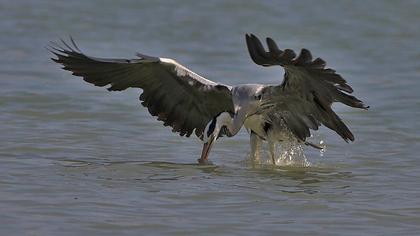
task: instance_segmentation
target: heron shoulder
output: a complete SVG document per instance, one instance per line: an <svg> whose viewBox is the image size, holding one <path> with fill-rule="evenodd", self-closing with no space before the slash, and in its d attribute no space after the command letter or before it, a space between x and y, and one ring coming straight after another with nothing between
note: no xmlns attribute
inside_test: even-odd
<svg viewBox="0 0 420 236"><path fill-rule="evenodd" d="M218 85L218 83L212 81L207 79L200 75L194 72L176 61L176 60L168 58L159 58L160 62L172 66L176 73L178 77L183 77L187 76L195 80L204 84L211 85Z"/></svg>

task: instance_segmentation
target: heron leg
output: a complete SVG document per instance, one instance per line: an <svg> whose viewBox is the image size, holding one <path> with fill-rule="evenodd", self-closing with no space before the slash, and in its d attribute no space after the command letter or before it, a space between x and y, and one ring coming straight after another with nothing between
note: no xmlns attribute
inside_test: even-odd
<svg viewBox="0 0 420 236"><path fill-rule="evenodd" d="M253 160L254 161L259 162L260 160L260 150L262 143L262 141L260 137L258 137L258 135L252 131L251 130L250 139L251 153L251 157Z"/></svg>
<svg viewBox="0 0 420 236"><path fill-rule="evenodd" d="M268 141L269 149L269 153L272 160L272 164L274 165L276 164L275 149L275 142L273 140L269 139Z"/></svg>

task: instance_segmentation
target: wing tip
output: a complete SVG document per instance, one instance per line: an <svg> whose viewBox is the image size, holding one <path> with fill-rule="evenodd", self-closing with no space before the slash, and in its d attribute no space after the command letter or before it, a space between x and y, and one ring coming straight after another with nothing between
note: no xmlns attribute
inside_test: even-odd
<svg viewBox="0 0 420 236"><path fill-rule="evenodd" d="M53 41L51 41L45 46L44 47L47 51L55 55L58 58L51 58L51 60L57 63L62 64L63 64L65 59L70 57L72 55L83 55L83 54L80 49L75 42L72 36L71 35L69 36L70 44L61 38L58 40L62 43L61 44L57 42Z"/></svg>
<svg viewBox="0 0 420 236"><path fill-rule="evenodd" d="M293 49L288 49L280 50L277 45L275 41L270 37L266 37L266 43L268 47L268 51L265 50L261 42L257 36L251 33L246 33L245 36L248 49L250 55L252 60L257 64L263 66L271 66L278 65L282 66L291 65L296 66L307 67L313 69L324 69L326 65L326 62L320 58L313 60L311 50L304 48L302 48L298 56Z"/></svg>

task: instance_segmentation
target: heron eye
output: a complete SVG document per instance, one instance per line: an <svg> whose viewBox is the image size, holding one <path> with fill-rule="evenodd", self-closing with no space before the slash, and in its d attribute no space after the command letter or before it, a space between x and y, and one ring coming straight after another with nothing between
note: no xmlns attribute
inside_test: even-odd
<svg viewBox="0 0 420 236"><path fill-rule="evenodd" d="M262 96L263 95L258 95L256 96L255 97L256 100L261 100Z"/></svg>

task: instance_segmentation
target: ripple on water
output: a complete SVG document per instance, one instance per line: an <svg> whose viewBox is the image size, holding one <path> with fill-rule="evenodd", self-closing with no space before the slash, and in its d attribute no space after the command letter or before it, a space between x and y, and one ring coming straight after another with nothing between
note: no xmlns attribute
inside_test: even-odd
<svg viewBox="0 0 420 236"><path fill-rule="evenodd" d="M18 1L0 1L0 52L0 209L0 235L139 235L200 235L204 233L221 235L418 235L420 208L419 192L420 162L418 155L420 139L418 118L420 109L419 51L420 31L414 22L419 22L420 1L325 1L321 4L314 4L310 1L234 1L196 1L190 4L177 0L157 4L153 1L84 1L22 0ZM269 36L277 40L280 48L310 48L314 56L323 58L331 68L337 69L355 90L354 94L372 107L367 112L340 106L334 108L356 137L356 141L348 146L334 133L321 128L315 139L328 140L328 151L320 161L316 150L305 146L305 157L300 146L285 144L276 148L276 165L272 165L266 152L260 163L244 161L249 141L245 131L230 139L222 139L211 154L215 165L199 166L195 163L201 150L194 139L185 139L173 134L145 110L138 102L139 91L133 88L123 92L107 93L105 89L89 85L61 69L48 58L52 56L42 47L51 41L72 33L89 55L101 57L126 57L137 51L152 55L173 57L198 73L225 84L258 83L280 84L283 71L280 67L269 69L255 66L248 56L243 39L244 32L251 32L263 37Z"/></svg>

